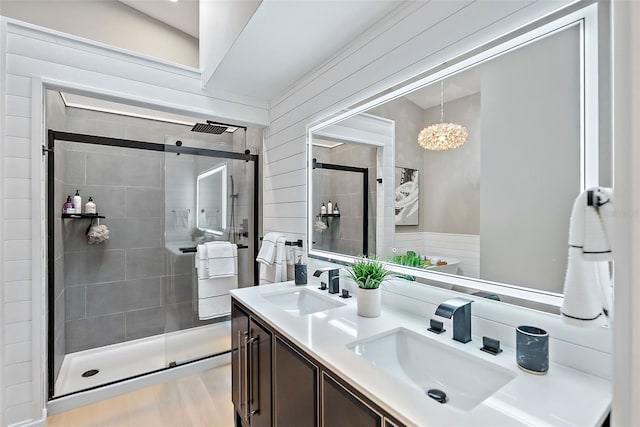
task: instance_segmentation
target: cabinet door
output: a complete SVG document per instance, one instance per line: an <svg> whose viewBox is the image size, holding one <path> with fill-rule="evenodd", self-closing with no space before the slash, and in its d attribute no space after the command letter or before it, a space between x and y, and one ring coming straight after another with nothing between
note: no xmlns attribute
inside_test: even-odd
<svg viewBox="0 0 640 427"><path fill-rule="evenodd" d="M251 319L249 324L250 334L250 340L248 358L250 369L249 403L250 425L253 427L270 427L272 424L272 365L272 335L267 329Z"/></svg>
<svg viewBox="0 0 640 427"><path fill-rule="evenodd" d="M275 347L274 376L274 410L275 426L318 427L318 367L301 354L280 339L276 336Z"/></svg>
<svg viewBox="0 0 640 427"><path fill-rule="evenodd" d="M232 401L237 412L242 414L244 410L244 406L246 399L246 380L245 375L246 370L244 349L245 337L249 331L249 315L237 306L237 304L233 303L231 315L232 369Z"/></svg>
<svg viewBox="0 0 640 427"><path fill-rule="evenodd" d="M382 427L382 417L357 397L327 374L323 372L322 377L322 400L321 404L322 412L322 425L326 427L342 426L359 427Z"/></svg>

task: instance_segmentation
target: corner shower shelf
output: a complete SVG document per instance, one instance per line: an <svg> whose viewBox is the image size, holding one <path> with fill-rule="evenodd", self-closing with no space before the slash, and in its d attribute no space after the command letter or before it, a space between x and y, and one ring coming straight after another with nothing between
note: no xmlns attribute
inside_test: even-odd
<svg viewBox="0 0 640 427"><path fill-rule="evenodd" d="M335 214L331 213L333 214L319 214L318 217L327 218L339 218L340 216L340 214Z"/></svg>
<svg viewBox="0 0 640 427"><path fill-rule="evenodd" d="M77 214L63 213L62 216L63 219L93 219L95 218L104 219L107 217L97 214L87 214L85 213L81 214Z"/></svg>

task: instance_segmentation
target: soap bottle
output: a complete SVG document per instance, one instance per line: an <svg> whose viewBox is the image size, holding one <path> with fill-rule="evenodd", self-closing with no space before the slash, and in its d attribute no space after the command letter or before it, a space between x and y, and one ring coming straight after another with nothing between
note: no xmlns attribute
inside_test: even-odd
<svg viewBox="0 0 640 427"><path fill-rule="evenodd" d="M79 214L83 213L82 212L82 199L80 195L79 194L79 190L77 190L73 198L74 213Z"/></svg>
<svg viewBox="0 0 640 427"><path fill-rule="evenodd" d="M331 200L329 200L327 206L327 213L331 214L333 211L333 206Z"/></svg>
<svg viewBox="0 0 640 427"><path fill-rule="evenodd" d="M300 254L298 257L298 261L295 265L295 285L306 285L307 283L307 265L302 263L302 257Z"/></svg>
<svg viewBox="0 0 640 427"><path fill-rule="evenodd" d="M338 214L340 213L339 210L338 204L336 203L333 209L333 212L332 213L337 215Z"/></svg>
<svg viewBox="0 0 640 427"><path fill-rule="evenodd" d="M96 204L94 202L92 196L90 196L87 203L85 205L85 213L88 214L96 214L97 212Z"/></svg>
<svg viewBox="0 0 640 427"><path fill-rule="evenodd" d="M73 206L71 195L69 195L67 196L67 200L63 205L63 213L66 214L70 214L75 212Z"/></svg>
<svg viewBox="0 0 640 427"><path fill-rule="evenodd" d="M327 214L327 208L324 203L323 203L320 210L320 214L323 215Z"/></svg>

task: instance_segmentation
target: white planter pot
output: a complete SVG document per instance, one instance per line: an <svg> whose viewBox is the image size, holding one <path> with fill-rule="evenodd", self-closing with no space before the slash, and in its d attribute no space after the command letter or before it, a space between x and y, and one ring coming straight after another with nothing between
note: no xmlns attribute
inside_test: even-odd
<svg viewBox="0 0 640 427"><path fill-rule="evenodd" d="M368 289L358 288L357 295L357 312L359 316L366 317L377 317L380 315L381 307L381 288L373 289Z"/></svg>

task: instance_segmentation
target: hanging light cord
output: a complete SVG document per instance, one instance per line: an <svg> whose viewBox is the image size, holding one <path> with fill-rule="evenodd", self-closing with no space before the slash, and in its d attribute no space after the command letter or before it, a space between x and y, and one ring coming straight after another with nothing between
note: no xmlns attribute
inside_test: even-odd
<svg viewBox="0 0 640 427"><path fill-rule="evenodd" d="M441 80L441 119L440 123L443 123L444 111L444 97L443 80Z"/></svg>

